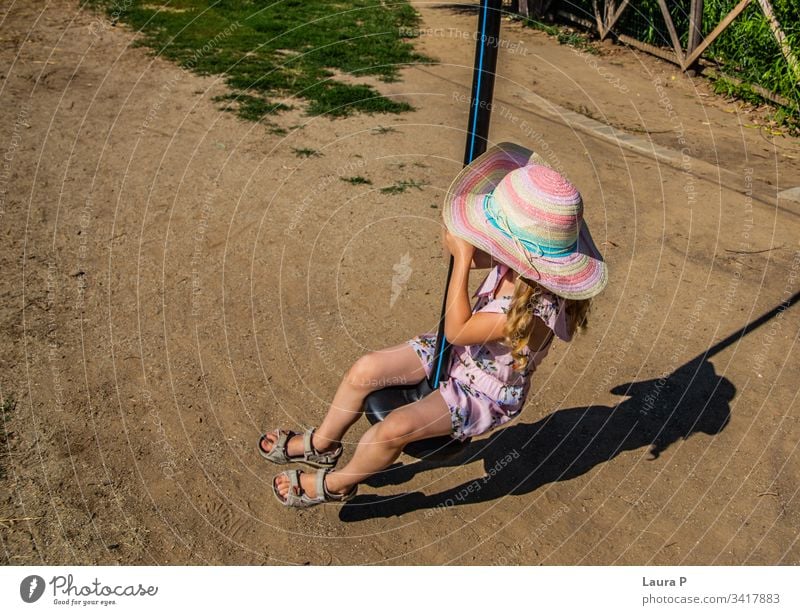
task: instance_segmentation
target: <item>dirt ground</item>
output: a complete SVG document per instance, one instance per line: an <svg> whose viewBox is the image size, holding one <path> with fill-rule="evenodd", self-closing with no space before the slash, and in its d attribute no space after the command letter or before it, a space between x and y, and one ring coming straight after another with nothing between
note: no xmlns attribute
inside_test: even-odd
<svg viewBox="0 0 800 615"><path fill-rule="evenodd" d="M0 394L18 401L4 416L4 477L0 483L0 555L6 564L798 564L800 441L797 346L800 307L787 302L800 288L800 204L776 200L777 191L800 185L800 143L758 127L764 114L715 97L701 78L688 79L664 62L627 49L607 47L599 56L582 55L541 33L505 22L490 139L518 141L542 153L581 189L593 234L608 260L611 284L596 302L590 329L572 344L555 347L537 374L525 411L510 427L475 441L455 460L419 462L404 454L398 466L362 486L359 498L346 505L285 511L269 493L276 468L258 457L254 443L265 428L311 426L321 419L344 371L364 352L401 342L436 325L446 268L438 242L442 193L462 163L475 16L420 1L425 26L416 44L440 64L404 69L402 81L377 87L414 105L417 111L399 116L360 116L334 121L289 111L278 118L286 137L218 110L211 97L226 90L217 78L194 76L132 44L136 34L66 0L45 4L4 2L0 28L2 123L0 291ZM684 165L669 166L571 125L530 101L533 94L686 154ZM416 184L399 194L380 192L400 179ZM372 185L350 185L341 177L368 177ZM349 452L367 424L360 422L347 443ZM301 148L319 149L320 156L298 157Z"/></svg>

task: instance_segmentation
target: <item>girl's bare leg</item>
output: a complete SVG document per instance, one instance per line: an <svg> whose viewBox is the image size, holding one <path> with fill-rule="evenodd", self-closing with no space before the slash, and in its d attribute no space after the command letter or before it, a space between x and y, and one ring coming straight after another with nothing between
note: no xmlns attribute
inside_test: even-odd
<svg viewBox="0 0 800 615"><path fill-rule="evenodd" d="M363 399L371 392L388 386L419 383L426 375L422 363L413 348L407 342L388 348L367 353L358 359L345 375L335 394L330 407L324 419L313 435L312 444L317 451L324 452L331 451L337 448L349 427L361 416ZM288 455L303 454L303 440L301 436L295 436L287 442ZM266 435L269 442L274 443L276 436L272 433ZM271 445L264 442L261 447L267 452L271 449Z"/></svg>
<svg viewBox="0 0 800 615"><path fill-rule="evenodd" d="M350 491L354 485L392 464L406 445L414 441L452 433L450 412L438 389L419 401L405 406L394 411L382 422L372 426L362 437L350 462L343 469L330 472L326 477L325 484L329 492L342 494ZM301 473L301 487L311 497L316 497L315 477L313 473ZM281 496L286 497L290 486L289 479L280 474L274 481Z"/></svg>

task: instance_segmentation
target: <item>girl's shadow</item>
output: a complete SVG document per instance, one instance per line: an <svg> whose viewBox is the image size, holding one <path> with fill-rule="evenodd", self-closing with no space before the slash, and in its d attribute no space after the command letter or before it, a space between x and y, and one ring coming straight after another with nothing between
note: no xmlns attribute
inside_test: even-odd
<svg viewBox="0 0 800 615"><path fill-rule="evenodd" d="M444 461L425 460L408 465L396 464L366 482L374 487L405 483L419 472L435 468L462 465L477 460L484 461L485 476L437 494L428 495L418 492L390 496L366 495L358 497L340 509L341 521L356 521L370 518L394 516L421 509L429 510L488 501L506 496L527 494L548 483L572 479L613 458L623 451L649 447L649 460L654 460L673 443L699 432L711 435L721 432L730 420L730 403L737 390L729 380L717 375L706 354L686 364L664 378L626 384L615 387L610 392L629 397L614 407L592 406L559 410L533 424L516 424L497 431L488 438L469 443L456 456Z"/></svg>

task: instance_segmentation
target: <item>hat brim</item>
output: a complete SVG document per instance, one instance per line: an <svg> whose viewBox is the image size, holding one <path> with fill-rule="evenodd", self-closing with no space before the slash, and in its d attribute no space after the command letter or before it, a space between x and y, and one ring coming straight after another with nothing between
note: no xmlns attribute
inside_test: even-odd
<svg viewBox="0 0 800 615"><path fill-rule="evenodd" d="M587 299L596 295L606 286L608 278L607 267L595 245L585 221L581 223L576 251L564 256L540 256L521 250L517 243L490 224L483 213L483 197L492 191L508 173L531 162L551 166L535 152L516 144L503 142L491 147L461 170L448 188L443 208L444 223L450 233L465 240L511 268L524 278L531 280L563 297L571 299Z"/></svg>

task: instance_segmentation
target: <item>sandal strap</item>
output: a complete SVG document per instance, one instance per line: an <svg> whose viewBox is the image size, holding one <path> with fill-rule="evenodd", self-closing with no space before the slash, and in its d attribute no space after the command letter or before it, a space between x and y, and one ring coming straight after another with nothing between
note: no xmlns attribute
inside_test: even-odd
<svg viewBox="0 0 800 615"><path fill-rule="evenodd" d="M330 470L326 468L323 473L322 469L318 474L317 479L317 492L323 494L325 502L345 502L355 497L358 488L357 484L352 487L350 491L344 494L335 494L328 491L324 478Z"/></svg>
<svg viewBox="0 0 800 615"><path fill-rule="evenodd" d="M299 482L299 470L295 469L292 469L281 472L290 479L290 488L285 499L285 504L289 506L301 506L305 504L308 498Z"/></svg>
<svg viewBox="0 0 800 615"><path fill-rule="evenodd" d="M325 486L325 477L329 469L319 469L316 473L316 489L317 497L323 497L321 498L327 501L329 498L329 494Z"/></svg>
<svg viewBox="0 0 800 615"><path fill-rule="evenodd" d="M278 438L275 444L275 448L285 452L285 448L288 440L293 434L289 431L279 429L275 431L277 432Z"/></svg>
<svg viewBox="0 0 800 615"><path fill-rule="evenodd" d="M341 495L330 493L327 489L325 483L325 477L331 469L325 468L317 470L315 477L315 482L317 493L315 497L311 498L302 487L300 480L300 474L302 470L294 469L286 470L279 473L289 478L290 484L290 488L285 498L281 497L275 490L276 495L283 505L287 506L303 508L326 502L345 502L353 498L357 491L357 484L349 493ZM301 493L299 495L295 494L297 490Z"/></svg>
<svg viewBox="0 0 800 615"><path fill-rule="evenodd" d="M311 459L313 455L318 455L318 454L313 447L312 442L312 438L315 428L312 427L305 430L303 434L304 450L304 459L307 460Z"/></svg>
<svg viewBox="0 0 800 615"><path fill-rule="evenodd" d="M290 493L295 496L299 495L296 491L302 491L299 481L299 471L296 469L292 469L284 472L290 479Z"/></svg>

